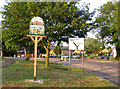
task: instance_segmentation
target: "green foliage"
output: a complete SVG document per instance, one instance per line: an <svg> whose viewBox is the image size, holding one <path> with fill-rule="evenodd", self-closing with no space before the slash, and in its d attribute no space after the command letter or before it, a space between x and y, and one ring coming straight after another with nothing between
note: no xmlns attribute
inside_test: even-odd
<svg viewBox="0 0 120 89"><path fill-rule="evenodd" d="M102 49L101 48L101 44L102 46L101 42L98 41L98 39L91 38L87 38L85 41L85 50L87 54L94 54L94 55L99 53Z"/></svg>
<svg viewBox="0 0 120 89"><path fill-rule="evenodd" d="M7 49L8 50L19 50L22 46L26 47L30 45L33 45L33 43L30 38L29 38L26 36L28 32L29 26L30 18L26 12L27 9L24 8L26 8L26 4L28 3L18 3L12 2L8 4L9 5L4 6L4 12L2 13L3 15L4 20L2 21L3 25L2 24L3 29L2 34L3 34L2 36L4 43L5 41L5 45Z"/></svg>
<svg viewBox="0 0 120 89"><path fill-rule="evenodd" d="M26 58L24 59L28 61L30 58L30 56L28 55L25 57Z"/></svg>
<svg viewBox="0 0 120 89"><path fill-rule="evenodd" d="M55 54L58 55L60 54L60 50L59 46L56 46L53 51L54 51Z"/></svg>
<svg viewBox="0 0 120 89"><path fill-rule="evenodd" d="M29 48L33 47L33 43L34 44L30 38L26 36L28 34L29 26L30 21L33 17L38 16L42 18L45 24L46 36L46 38L43 38L40 43L39 46L44 46L44 47L47 53L49 48L50 43L54 41L54 42L58 41L59 42L64 41L68 42L68 39L62 38L62 36L74 37L78 36L79 37L85 37L87 34L91 29L92 23L87 23L87 21L91 21L94 14L94 12L90 13L89 12L89 6L85 4L80 8L77 7L75 2L70 2L69 4L66 2L36 2L38 3L30 2L12 2L7 5L4 6L4 12L2 13L3 15L4 20L2 21L3 23L3 39L5 43L7 49L18 49L22 46L29 47ZM47 58L49 58L48 55ZM79 4L78 5L79 7Z"/></svg>
<svg viewBox="0 0 120 89"><path fill-rule="evenodd" d="M119 19L118 21L119 17L118 12L118 7L120 2L115 1L112 1L108 2L102 6L98 9L99 14L96 18L95 24L96 24L97 31L99 34L98 38L102 40L103 43L106 43L104 42L114 44L115 42L115 46L117 50L117 56L120 56L120 50L119 52L120 48L120 45L118 45L118 31L120 30L119 28L119 24L118 26L119 22L118 23Z"/></svg>
<svg viewBox="0 0 120 89"><path fill-rule="evenodd" d="M46 34L47 37L42 40L44 42L48 41L49 42L58 40L59 41L63 40L66 41L63 39L61 39L61 37L66 35L71 37L74 36L85 37L85 36L90 29L88 29L91 24L85 22L92 20L91 18L93 15L93 13L89 13L88 11L87 5L85 5L79 10L75 5L77 3L71 3L67 4L66 2L56 3L58 2L48 2L50 3L42 2L37 3L23 2L24 3L16 2L12 2L5 6L4 7L4 12L2 13L5 20L1 21L3 22L3 37L5 41L5 46L6 44L7 48L10 48L10 46L13 46L13 48L17 48L23 46L34 45L31 43L33 43L30 38L26 36L28 34L29 24L31 19L36 16L39 16L43 18L45 24ZM84 9L82 9L82 8L86 8L86 10ZM8 44L10 45L7 45Z"/></svg>

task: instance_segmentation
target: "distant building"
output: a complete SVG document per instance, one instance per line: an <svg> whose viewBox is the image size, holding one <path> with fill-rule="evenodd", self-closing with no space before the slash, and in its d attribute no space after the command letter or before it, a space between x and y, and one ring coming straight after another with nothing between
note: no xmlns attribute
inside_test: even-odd
<svg viewBox="0 0 120 89"><path fill-rule="evenodd" d="M109 52L107 48L105 49L104 50L103 48L102 53L108 53Z"/></svg>
<svg viewBox="0 0 120 89"><path fill-rule="evenodd" d="M53 50L54 50L55 46L50 46L49 50L50 49L49 55L50 53L50 56L56 56L56 55Z"/></svg>
<svg viewBox="0 0 120 89"><path fill-rule="evenodd" d="M79 53L83 54L81 53L85 54L87 52L85 51L80 50L76 50L71 54L81 54Z"/></svg>
<svg viewBox="0 0 120 89"><path fill-rule="evenodd" d="M61 47L61 55L64 56L68 56L69 55L69 51L68 46L65 46ZM53 52L55 51L53 51L56 46L50 46L50 54L49 52L50 56L55 56L57 55Z"/></svg>
<svg viewBox="0 0 120 89"><path fill-rule="evenodd" d="M115 59L117 55L117 53L116 48L114 47L112 51L112 54Z"/></svg>
<svg viewBox="0 0 120 89"><path fill-rule="evenodd" d="M63 46L61 49L61 55L64 56L68 56L69 54L69 47L67 46Z"/></svg>

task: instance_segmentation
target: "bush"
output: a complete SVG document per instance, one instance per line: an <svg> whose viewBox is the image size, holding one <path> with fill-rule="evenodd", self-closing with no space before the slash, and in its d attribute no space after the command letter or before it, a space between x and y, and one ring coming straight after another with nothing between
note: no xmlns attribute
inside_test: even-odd
<svg viewBox="0 0 120 89"><path fill-rule="evenodd" d="M90 57L87 57L87 59L90 59Z"/></svg>
<svg viewBox="0 0 120 89"><path fill-rule="evenodd" d="M30 56L28 55L25 57L26 58L24 59L28 61L30 58Z"/></svg>
<svg viewBox="0 0 120 89"><path fill-rule="evenodd" d="M89 57L86 58L88 59L93 59L94 57L93 56L89 56Z"/></svg>
<svg viewBox="0 0 120 89"><path fill-rule="evenodd" d="M90 55L90 59L93 59L95 57L91 56Z"/></svg>
<svg viewBox="0 0 120 89"><path fill-rule="evenodd" d="M117 57L117 60L120 61L120 57Z"/></svg>
<svg viewBox="0 0 120 89"><path fill-rule="evenodd" d="M113 57L111 57L110 60L112 61L117 60Z"/></svg>

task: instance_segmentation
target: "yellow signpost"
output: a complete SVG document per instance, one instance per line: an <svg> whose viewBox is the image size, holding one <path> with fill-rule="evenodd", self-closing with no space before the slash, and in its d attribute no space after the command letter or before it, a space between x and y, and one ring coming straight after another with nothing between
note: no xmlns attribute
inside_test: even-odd
<svg viewBox="0 0 120 89"><path fill-rule="evenodd" d="M84 52L83 54L84 50L82 53L82 70L84 70L84 65L83 62L84 64L83 56Z"/></svg>
<svg viewBox="0 0 120 89"><path fill-rule="evenodd" d="M34 81L36 81L36 70L37 58L37 44L43 37L47 37L46 36L42 36L32 35L26 35L31 38L35 44L34 53L35 57L34 58ZM34 40L34 38L35 38L35 39ZM38 40L38 38L39 38L39 39Z"/></svg>
<svg viewBox="0 0 120 89"><path fill-rule="evenodd" d="M43 37L47 37L43 35L45 34L44 27L43 25L44 25L44 22L43 22L42 18L39 17L34 17L34 18L33 17L30 23L29 35L26 36L30 37L34 43L35 45L35 48L34 48L34 54L35 56L34 56L34 81L36 81L36 73L37 71L36 71L36 65L37 65L37 44L40 40L42 40ZM37 32L32 31L32 28L38 28L37 30L38 30ZM42 25L42 30L41 30L41 25ZM34 29L36 31L36 29ZM41 32L42 31L42 32Z"/></svg>
<svg viewBox="0 0 120 89"><path fill-rule="evenodd" d="M71 50L69 50L69 72L71 69Z"/></svg>

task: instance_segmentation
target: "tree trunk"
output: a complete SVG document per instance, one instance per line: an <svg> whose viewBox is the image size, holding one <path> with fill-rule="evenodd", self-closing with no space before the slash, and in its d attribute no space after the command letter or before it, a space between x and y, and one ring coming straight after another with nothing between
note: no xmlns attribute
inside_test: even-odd
<svg viewBox="0 0 120 89"><path fill-rule="evenodd" d="M48 67L49 67L49 49L47 47L46 54L46 62L45 66Z"/></svg>
<svg viewBox="0 0 120 89"><path fill-rule="evenodd" d="M57 47L58 51L57 58L59 55L59 46Z"/></svg>
<svg viewBox="0 0 120 89"><path fill-rule="evenodd" d="M117 57L115 58L120 59L120 45L118 43L116 49L117 53Z"/></svg>
<svg viewBox="0 0 120 89"><path fill-rule="evenodd" d="M24 48L25 58L27 55L27 51L25 46Z"/></svg>
<svg viewBox="0 0 120 89"><path fill-rule="evenodd" d="M44 47L46 51L46 62L45 67L49 67L49 49L50 41L47 46L48 47L44 46Z"/></svg>
<svg viewBox="0 0 120 89"><path fill-rule="evenodd" d="M3 50L1 48L1 58L3 58Z"/></svg>

